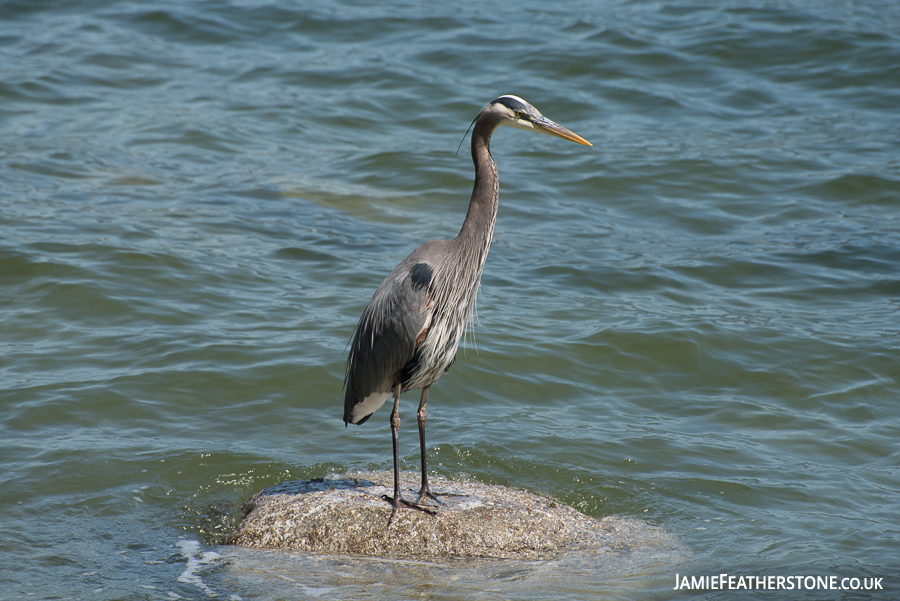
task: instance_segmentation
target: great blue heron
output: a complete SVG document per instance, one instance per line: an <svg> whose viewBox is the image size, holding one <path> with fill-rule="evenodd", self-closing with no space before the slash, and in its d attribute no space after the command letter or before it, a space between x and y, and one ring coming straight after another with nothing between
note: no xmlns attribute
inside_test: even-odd
<svg viewBox="0 0 900 601"><path fill-rule="evenodd" d="M426 404L429 389L453 364L462 335L473 308L484 265L492 239L498 206L499 176L488 147L494 130L503 125L546 134L590 146L586 140L544 117L536 108L519 97L505 94L485 106L473 122L471 150L475 168L475 182L467 214L457 237L450 241L431 240L418 247L392 271L377 289L358 322L348 357L345 380L344 423L363 424L392 394L394 401L390 419L393 445L394 497L384 497L394 506L388 522L389 526L400 504L434 514L422 501L429 498L440 504L428 485L425 438ZM402 391L422 388L417 415L421 453L421 487L417 502L407 501L401 497L399 482L398 437L400 424L399 401Z"/></svg>

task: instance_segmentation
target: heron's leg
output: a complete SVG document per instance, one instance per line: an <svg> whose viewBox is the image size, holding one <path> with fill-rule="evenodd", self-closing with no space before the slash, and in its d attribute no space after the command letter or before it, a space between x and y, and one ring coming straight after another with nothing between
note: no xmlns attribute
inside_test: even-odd
<svg viewBox="0 0 900 601"><path fill-rule="evenodd" d="M390 502L392 506L392 511L387 524L389 527L392 522L397 511L398 505L402 505L434 515L435 511L415 503L403 499L400 492L399 473L399 429L400 425L399 410L399 400L401 392L401 387L399 383L394 387L394 403L392 412L390 418L393 446L394 476L394 497L389 497L384 494L384 499Z"/></svg>
<svg viewBox="0 0 900 601"><path fill-rule="evenodd" d="M396 513L397 507L401 500L399 481L399 453L398 449L399 441L399 429L401 421L399 415L399 402L401 391L401 386L399 382L394 386L394 402L392 411L390 417L393 451L393 466L394 486L393 509L387 525L390 525Z"/></svg>
<svg viewBox="0 0 900 601"><path fill-rule="evenodd" d="M421 503L424 497L429 498L440 504L442 504L431 491L428 482L428 476L426 460L425 426L427 415L427 411L426 407L428 391L430 386L423 387L417 414L418 428L419 432L421 456L421 472L422 484L419 493L418 502Z"/></svg>

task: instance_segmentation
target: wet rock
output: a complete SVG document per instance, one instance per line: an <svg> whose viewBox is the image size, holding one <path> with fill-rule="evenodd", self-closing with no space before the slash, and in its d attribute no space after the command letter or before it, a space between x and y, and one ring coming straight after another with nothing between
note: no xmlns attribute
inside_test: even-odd
<svg viewBox="0 0 900 601"><path fill-rule="evenodd" d="M651 540L658 543L666 537L646 536L649 527L635 520L612 517L595 519L549 499L511 488L474 482L433 478L431 487L443 503L434 515L402 507L388 528L391 506L381 496L393 493L392 474L388 472L351 474L304 481L285 482L261 491L245 503L243 520L228 542L245 547L411 559L467 558L526 559L546 558L574 549L604 551L630 547ZM402 493L406 499L416 500L420 475L416 473L402 473L401 478Z"/></svg>

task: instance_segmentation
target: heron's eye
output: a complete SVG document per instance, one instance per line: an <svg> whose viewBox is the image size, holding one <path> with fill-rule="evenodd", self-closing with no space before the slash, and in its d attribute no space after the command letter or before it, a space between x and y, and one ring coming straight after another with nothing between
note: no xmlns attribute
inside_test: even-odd
<svg viewBox="0 0 900 601"><path fill-rule="evenodd" d="M524 112L520 110L516 110L515 113L516 117L521 119L525 117L525 113Z"/></svg>

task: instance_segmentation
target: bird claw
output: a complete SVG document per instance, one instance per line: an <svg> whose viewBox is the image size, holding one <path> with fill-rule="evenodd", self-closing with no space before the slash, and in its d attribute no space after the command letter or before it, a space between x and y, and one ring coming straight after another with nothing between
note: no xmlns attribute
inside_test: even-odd
<svg viewBox="0 0 900 601"><path fill-rule="evenodd" d="M423 497L424 497L433 501L439 505L445 504L436 497L439 496L448 496L448 493L433 493L427 489L423 489L419 491L417 503L423 505Z"/></svg>
<svg viewBox="0 0 900 601"><path fill-rule="evenodd" d="M386 494L381 496L383 499L391 504L393 508L391 515L388 521L388 527L392 522L397 510L398 506L402 505L408 508L418 510L433 516L437 514L435 510L416 502L407 501L398 495L397 499Z"/></svg>

